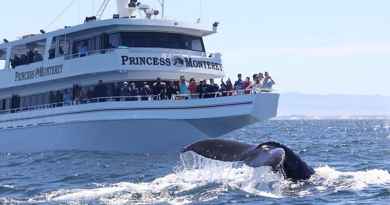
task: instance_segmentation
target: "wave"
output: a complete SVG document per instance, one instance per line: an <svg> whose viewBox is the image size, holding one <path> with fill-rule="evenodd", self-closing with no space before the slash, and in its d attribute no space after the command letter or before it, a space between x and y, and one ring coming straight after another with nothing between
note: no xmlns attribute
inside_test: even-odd
<svg viewBox="0 0 390 205"><path fill-rule="evenodd" d="M23 202L34 203L73 204L153 204L160 203L177 204L204 203L225 197L233 192L237 198L261 197L278 199L288 197L299 197L327 192L332 193L345 190L361 190L371 186L379 186L390 187L390 172L383 170L372 170L352 172L342 172L327 166L316 168L316 173L308 182L302 183L295 183L285 180L279 175L274 173L267 167L258 168L254 169L238 163L228 163L205 159L196 155L188 154L182 156L181 163L172 173L149 182L137 183L124 182L113 184L98 184L95 188L89 189L63 189L47 193L26 200ZM0 202L24 203L15 199L8 199L2 198Z"/></svg>
<svg viewBox="0 0 390 205"><path fill-rule="evenodd" d="M324 166L316 169L316 175L310 180L317 186L316 188L320 190L323 189L329 189L333 188L337 191L348 190L359 191L364 189L370 186L382 185L383 186L390 186L390 175L389 171L377 169L363 171L349 172L340 172L335 169L328 166Z"/></svg>

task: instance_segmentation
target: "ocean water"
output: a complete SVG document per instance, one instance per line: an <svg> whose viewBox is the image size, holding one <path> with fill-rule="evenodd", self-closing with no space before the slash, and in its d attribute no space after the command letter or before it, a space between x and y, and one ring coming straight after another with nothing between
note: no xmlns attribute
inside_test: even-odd
<svg viewBox="0 0 390 205"><path fill-rule="evenodd" d="M285 180L265 167L255 169L236 163L226 163L209 160L190 153L182 155L136 155L117 153L87 152L70 151L66 152L51 152L24 154L0 153L0 204L118 204L317 204L377 204L390 205L390 121L382 120L273 120L247 127L229 134L226 138L252 143L259 143L271 140L278 141L287 145L294 150L316 170L316 174L306 182L295 183Z"/></svg>

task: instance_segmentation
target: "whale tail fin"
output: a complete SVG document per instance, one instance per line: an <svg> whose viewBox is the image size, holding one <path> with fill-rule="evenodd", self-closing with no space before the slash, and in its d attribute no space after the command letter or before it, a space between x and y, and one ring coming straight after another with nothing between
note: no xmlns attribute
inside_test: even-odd
<svg viewBox="0 0 390 205"><path fill-rule="evenodd" d="M268 146L269 146L281 148L285 151L285 158L284 162L282 166L286 178L290 179L294 181L302 180L306 180L310 178L315 172L313 168L311 167L303 160L293 151L288 147L284 145L277 142L266 142L261 144L257 147Z"/></svg>
<svg viewBox="0 0 390 205"><path fill-rule="evenodd" d="M228 162L235 162L240 161L251 167L255 167L270 166L275 170L280 166L284 159L285 154L284 150L280 148L264 149L260 147L243 143L228 140L213 139L209 140L206 140L194 143L184 148L182 152L192 151L202 156L210 159Z"/></svg>
<svg viewBox="0 0 390 205"><path fill-rule="evenodd" d="M314 170L309 166L296 154L292 150L286 146L276 142L268 142L258 145L252 145L233 141L216 139L212 139L210 140L204 140L190 145L184 148L181 152L187 152L192 151L202 156L210 159L228 162L233 162L240 161L251 167L255 167L268 166L272 167L274 171L281 171L286 178L295 181L309 179L314 174Z"/></svg>
<svg viewBox="0 0 390 205"><path fill-rule="evenodd" d="M238 142L226 140L212 139L207 140L203 140L187 146L182 150L182 153L192 151L204 157L215 160L228 162L243 161L243 153L246 153L256 148L256 146Z"/></svg>

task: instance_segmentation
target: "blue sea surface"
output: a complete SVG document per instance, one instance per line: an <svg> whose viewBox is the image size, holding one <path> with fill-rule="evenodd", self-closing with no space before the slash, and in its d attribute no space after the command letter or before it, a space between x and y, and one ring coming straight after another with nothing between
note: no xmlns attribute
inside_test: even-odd
<svg viewBox="0 0 390 205"><path fill-rule="evenodd" d="M251 143L259 143L271 140L280 142L287 145L295 151L317 171L309 181L296 183L285 180L265 167L254 169L238 163L226 163L209 160L193 154L139 155L115 153L68 151L64 152L50 152L23 154L0 153L0 204L143 204L289 204L377 204L390 205L390 121L382 120L272 120L244 128L229 134L225 138Z"/></svg>

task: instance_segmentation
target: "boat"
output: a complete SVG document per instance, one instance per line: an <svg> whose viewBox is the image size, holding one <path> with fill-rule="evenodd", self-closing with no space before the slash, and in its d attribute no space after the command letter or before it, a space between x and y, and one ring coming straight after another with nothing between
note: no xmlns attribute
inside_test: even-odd
<svg viewBox="0 0 390 205"><path fill-rule="evenodd" d="M206 51L203 39L218 32L219 23L207 26L196 23L187 23L160 17L160 11L135 0L117 0L118 12L110 19L102 19L98 16L87 17L82 24L48 32L41 30L39 34L27 35L15 41L4 40L0 47L0 61L4 61L4 69L0 70L0 152L31 152L75 150L90 151L112 151L132 153L176 153L185 145L201 139L219 137L243 127L275 117L277 113L279 94L274 90L246 91L233 91L229 93L209 93L205 96L182 94L175 93L168 98L160 95L127 95L115 94L115 86L141 85L152 86L157 81L168 83L180 79L194 79L198 81L206 79L220 79L225 77L221 53L210 53ZM99 86L105 88L105 95L92 94Z"/></svg>

